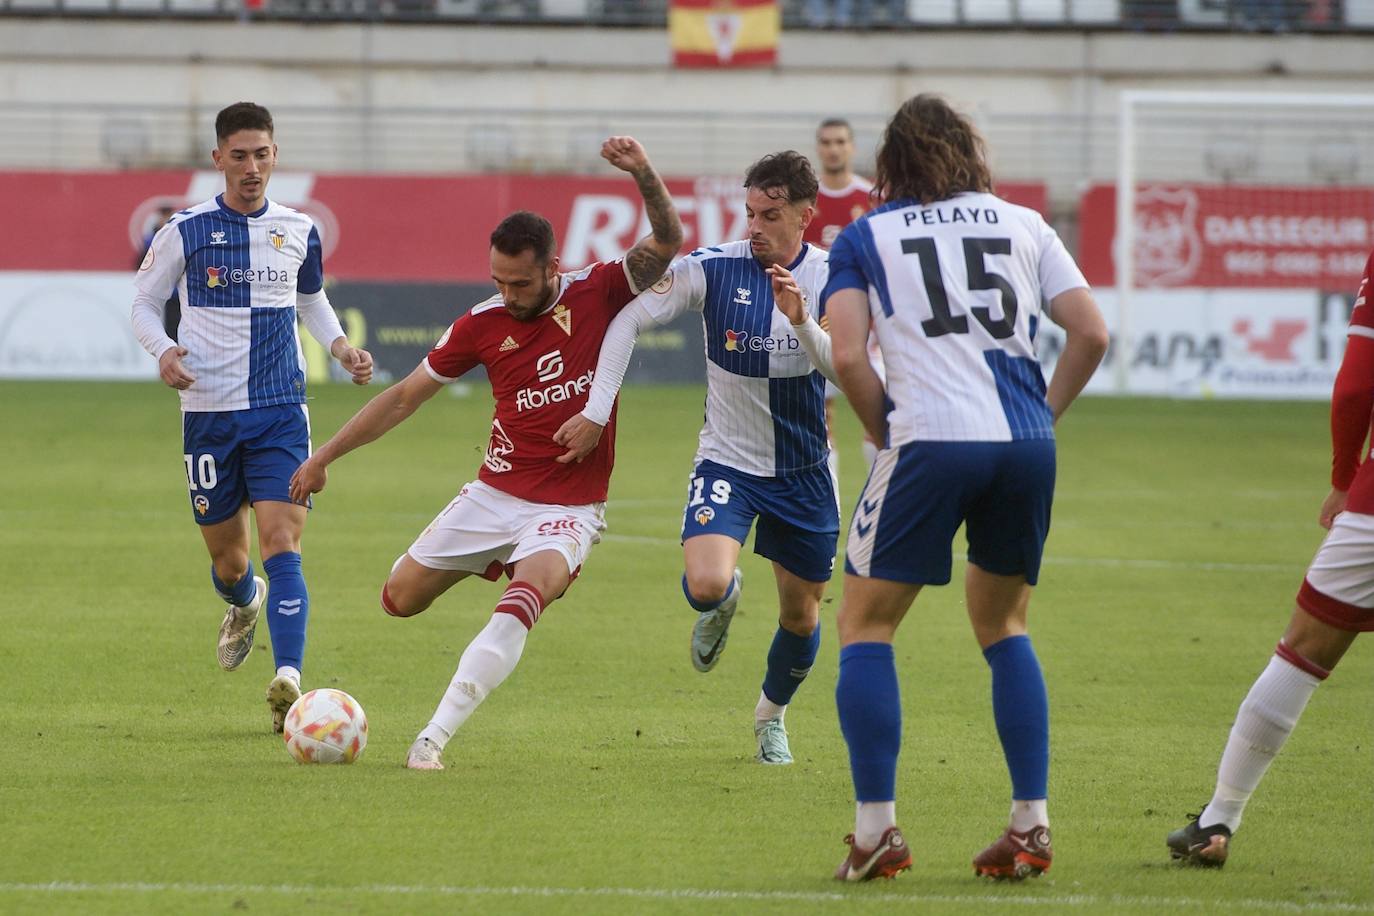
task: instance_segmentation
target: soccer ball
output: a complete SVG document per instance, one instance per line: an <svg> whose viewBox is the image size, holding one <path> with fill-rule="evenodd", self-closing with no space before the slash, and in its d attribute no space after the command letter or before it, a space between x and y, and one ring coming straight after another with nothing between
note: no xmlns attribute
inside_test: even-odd
<svg viewBox="0 0 1374 916"><path fill-rule="evenodd" d="M366 745L368 728L364 711L355 699L343 691L330 688L321 688L308 691L299 697L288 710L284 724L284 738L288 751L298 763L351 763L361 755Z"/></svg>

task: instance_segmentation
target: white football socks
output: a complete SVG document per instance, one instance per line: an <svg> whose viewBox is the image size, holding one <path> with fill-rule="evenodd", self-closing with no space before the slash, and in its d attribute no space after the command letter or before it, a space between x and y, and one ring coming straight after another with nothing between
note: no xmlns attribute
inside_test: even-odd
<svg viewBox="0 0 1374 916"><path fill-rule="evenodd" d="M780 719L784 717L787 706L774 703L761 691L755 711L755 717L756 723L762 723L775 718Z"/></svg>
<svg viewBox="0 0 1374 916"><path fill-rule="evenodd" d="M294 681L299 685L301 677L301 672L296 668L289 666L282 666L277 668L276 673L276 677L286 677Z"/></svg>
<svg viewBox="0 0 1374 916"><path fill-rule="evenodd" d="M1291 733L1321 679L1275 655L1256 681L1240 707L1221 759L1214 797L1198 819L1202 827L1223 824L1234 832L1240 825L1244 807L1272 761Z"/></svg>
<svg viewBox="0 0 1374 916"><path fill-rule="evenodd" d="M456 672L429 724L421 731L420 736L431 740L443 748L455 732L492 690L499 686L514 669L522 653L528 634L527 628L520 620L508 613L499 612L493 614L487 625L472 641L463 652Z"/></svg>
<svg viewBox="0 0 1374 916"><path fill-rule="evenodd" d="M871 850L876 847L885 831L896 824L895 801L881 802L857 802L856 807L856 822L854 834L854 845L861 850Z"/></svg>
<svg viewBox="0 0 1374 916"><path fill-rule="evenodd" d="M1047 811L1047 799L1036 799L1032 800L1013 800L1011 805L1010 822L1011 829L1017 833L1025 833L1038 826L1049 827L1049 821Z"/></svg>

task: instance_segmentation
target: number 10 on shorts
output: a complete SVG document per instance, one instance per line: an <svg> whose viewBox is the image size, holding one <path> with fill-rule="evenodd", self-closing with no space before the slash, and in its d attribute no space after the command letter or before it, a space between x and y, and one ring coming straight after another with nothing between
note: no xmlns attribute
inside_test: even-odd
<svg viewBox="0 0 1374 916"><path fill-rule="evenodd" d="M217 485L217 470L214 456L210 454L204 454L197 456L190 454L184 454L184 459L189 488L192 493L200 489L211 490Z"/></svg>

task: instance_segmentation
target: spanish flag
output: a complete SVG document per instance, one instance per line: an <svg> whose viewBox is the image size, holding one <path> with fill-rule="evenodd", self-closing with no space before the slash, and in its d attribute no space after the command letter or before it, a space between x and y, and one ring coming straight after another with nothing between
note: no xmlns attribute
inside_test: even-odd
<svg viewBox="0 0 1374 916"><path fill-rule="evenodd" d="M780 27L780 12L777 0L670 0L668 19L674 66L683 67L741 67L770 66L775 63Z"/></svg>

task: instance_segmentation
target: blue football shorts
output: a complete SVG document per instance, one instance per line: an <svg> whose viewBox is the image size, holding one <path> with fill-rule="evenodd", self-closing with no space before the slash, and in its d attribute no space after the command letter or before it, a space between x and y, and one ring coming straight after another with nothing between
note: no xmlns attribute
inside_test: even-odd
<svg viewBox="0 0 1374 916"><path fill-rule="evenodd" d="M951 581L952 542L960 524L965 524L969 562L990 573L1010 576L1023 574L1029 584L1035 585L1049 528L1055 477L1055 443L1051 438L1002 442L915 442L879 452L852 517L846 549L846 573L907 583L941 585Z"/></svg>
<svg viewBox="0 0 1374 916"><path fill-rule="evenodd" d="M305 404L289 404L220 412L187 412L183 414L184 460L194 518L199 525L211 525L230 519L246 501L289 501L289 480L297 468L309 457L311 450L309 420Z"/></svg>
<svg viewBox="0 0 1374 916"><path fill-rule="evenodd" d="M681 535L683 541L702 534L724 534L744 545L756 518L755 553L778 563L798 577L812 582L827 582L832 575L839 527L838 503L827 464L793 476L772 478L758 477L708 460L697 465L690 479Z"/></svg>

